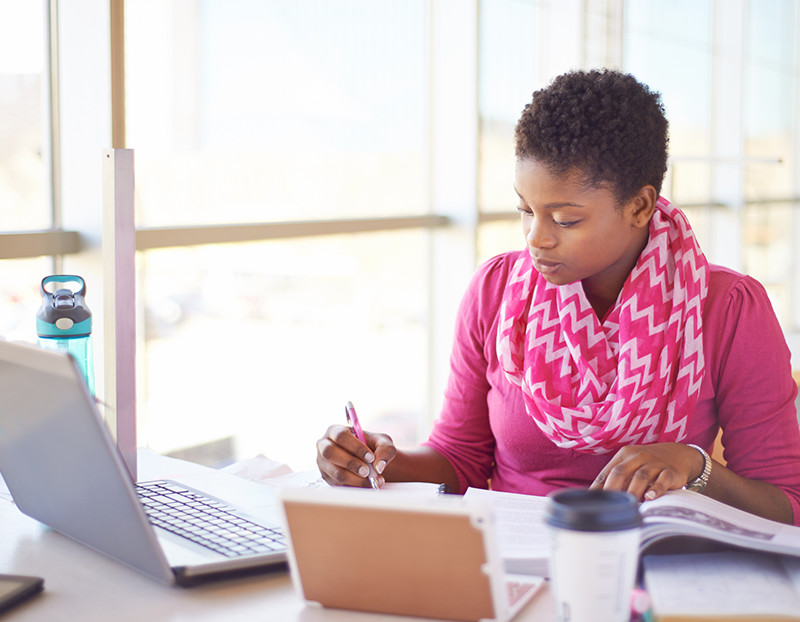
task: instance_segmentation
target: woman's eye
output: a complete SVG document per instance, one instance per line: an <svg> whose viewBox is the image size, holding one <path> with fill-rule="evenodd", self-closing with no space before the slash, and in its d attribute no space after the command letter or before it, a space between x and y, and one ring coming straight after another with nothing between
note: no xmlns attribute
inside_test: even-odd
<svg viewBox="0 0 800 622"><path fill-rule="evenodd" d="M564 228L568 228L578 224L579 221L558 221L554 220L554 223L558 226Z"/></svg>
<svg viewBox="0 0 800 622"><path fill-rule="evenodd" d="M524 206L517 206L516 210L525 215L532 215L532 211L528 208Z"/></svg>

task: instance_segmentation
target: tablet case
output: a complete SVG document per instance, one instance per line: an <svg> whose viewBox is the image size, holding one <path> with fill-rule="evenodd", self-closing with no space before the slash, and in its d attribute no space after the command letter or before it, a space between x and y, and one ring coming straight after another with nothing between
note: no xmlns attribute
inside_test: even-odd
<svg viewBox="0 0 800 622"><path fill-rule="evenodd" d="M284 489L281 494L290 546L290 566L295 584L306 600L317 602L327 607L442 619L471 621L508 619L519 607L510 608L508 589L490 529L491 517L489 506L465 502L461 497L448 495L424 496L403 493L341 488Z"/></svg>

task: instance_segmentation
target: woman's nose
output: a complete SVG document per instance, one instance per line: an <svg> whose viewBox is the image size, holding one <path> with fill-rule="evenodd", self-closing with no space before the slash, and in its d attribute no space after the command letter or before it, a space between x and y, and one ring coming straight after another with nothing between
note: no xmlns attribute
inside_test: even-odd
<svg viewBox="0 0 800 622"><path fill-rule="evenodd" d="M535 219L531 224L526 236L526 241L529 246L536 248L552 248L556 243L556 239L551 230L539 219Z"/></svg>

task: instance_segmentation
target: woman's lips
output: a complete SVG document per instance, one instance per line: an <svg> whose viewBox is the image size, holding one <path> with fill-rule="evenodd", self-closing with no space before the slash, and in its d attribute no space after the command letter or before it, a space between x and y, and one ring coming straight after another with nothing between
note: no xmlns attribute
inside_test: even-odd
<svg viewBox="0 0 800 622"><path fill-rule="evenodd" d="M532 258L533 263L534 267L538 272L544 276L551 275L558 271L562 264L555 262Z"/></svg>

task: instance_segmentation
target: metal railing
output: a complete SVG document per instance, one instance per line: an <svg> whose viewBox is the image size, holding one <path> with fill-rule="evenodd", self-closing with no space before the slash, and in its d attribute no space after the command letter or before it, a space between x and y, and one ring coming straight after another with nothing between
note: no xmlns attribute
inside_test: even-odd
<svg viewBox="0 0 800 622"><path fill-rule="evenodd" d="M293 222L227 224L212 225L139 228L136 232L136 251L142 251L159 248L261 241L329 235L375 232L408 229L430 229L446 227L453 223L450 217L438 215L415 216L359 219L346 219ZM0 233L0 259L17 259L44 256L60 256L79 253L87 247L79 231L70 230L41 230L33 231Z"/></svg>

